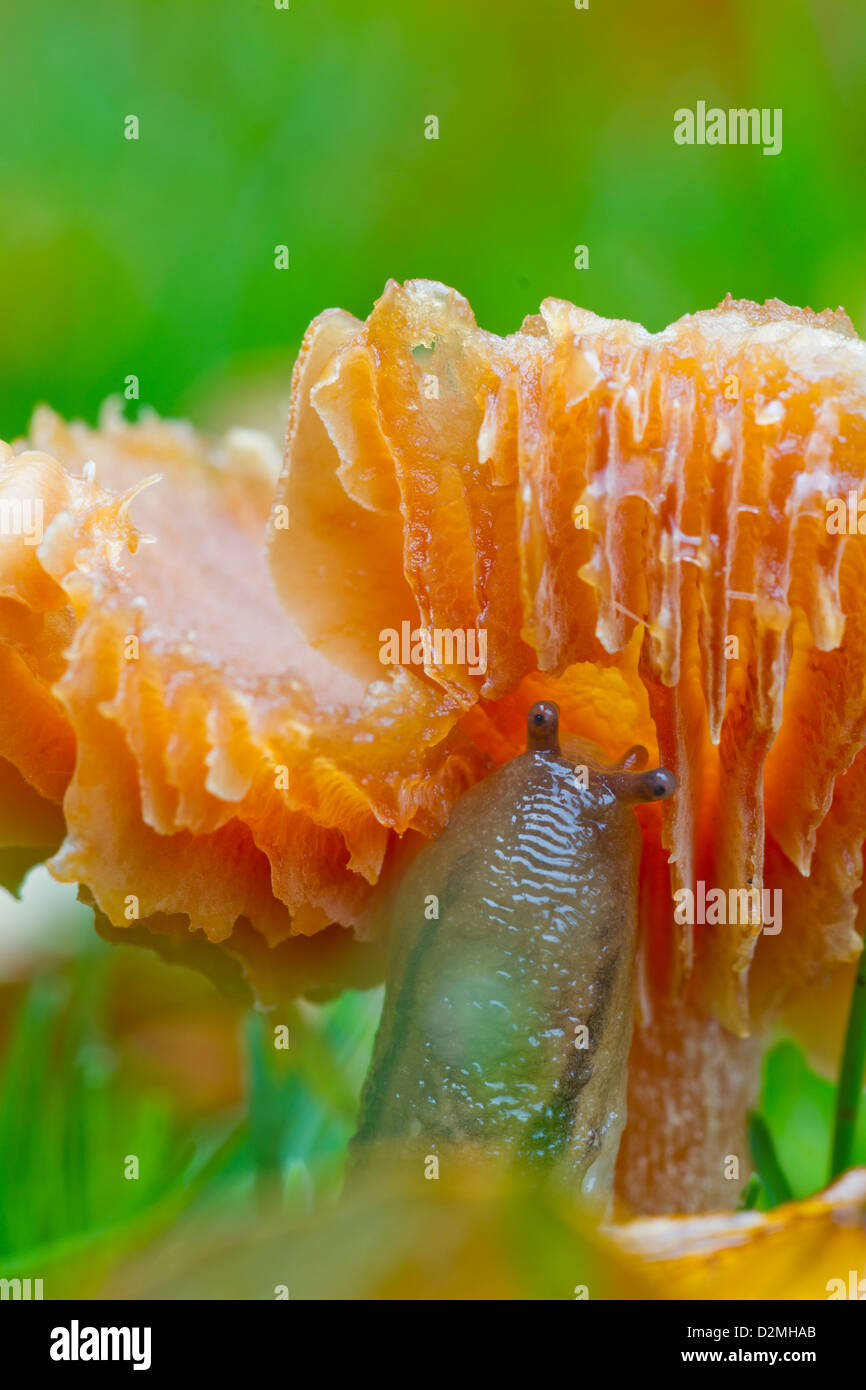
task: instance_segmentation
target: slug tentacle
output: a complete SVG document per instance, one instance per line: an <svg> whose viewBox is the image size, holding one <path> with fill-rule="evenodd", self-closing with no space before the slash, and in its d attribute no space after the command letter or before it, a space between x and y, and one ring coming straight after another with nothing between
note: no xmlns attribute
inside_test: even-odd
<svg viewBox="0 0 866 1390"><path fill-rule="evenodd" d="M613 766L618 769L633 771L639 771L646 767L649 757L648 750L641 744L631 746Z"/></svg>
<svg viewBox="0 0 866 1390"><path fill-rule="evenodd" d="M555 703L548 701L538 701L530 708L527 718L527 733L526 746L528 752L549 752L560 756L561 752L559 738L559 709Z"/></svg>
<svg viewBox="0 0 866 1390"><path fill-rule="evenodd" d="M676 779L673 773L664 769L659 768L637 773L629 770L605 771L599 777L621 803L630 805L667 799L676 792Z"/></svg>

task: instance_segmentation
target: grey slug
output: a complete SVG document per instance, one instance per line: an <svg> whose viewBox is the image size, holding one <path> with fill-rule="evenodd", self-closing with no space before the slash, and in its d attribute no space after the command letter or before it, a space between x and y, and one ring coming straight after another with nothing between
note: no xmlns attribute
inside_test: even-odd
<svg viewBox="0 0 866 1390"><path fill-rule="evenodd" d="M396 891L391 908L393 945L384 1006L351 1153L355 1169L375 1145L388 1145L423 1164L427 1155L445 1156L449 1149L556 1173L589 1197L607 1197L625 1114L626 1067L633 1020L633 974L641 835L632 805L669 797L676 781L668 770L643 771L647 750L632 747L616 765L605 765L577 740L560 747L558 707L539 701L528 713L526 750L463 795L442 834L417 854Z"/></svg>

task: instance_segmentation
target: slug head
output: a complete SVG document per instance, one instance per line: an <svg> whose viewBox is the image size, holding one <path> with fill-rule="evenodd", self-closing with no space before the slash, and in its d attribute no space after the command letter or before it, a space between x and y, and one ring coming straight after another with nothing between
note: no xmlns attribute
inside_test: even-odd
<svg viewBox="0 0 866 1390"><path fill-rule="evenodd" d="M658 768L645 770L649 752L641 745L633 745L615 764L593 768L591 776L621 803L628 805L664 800L675 793L677 785L675 775L667 769ZM550 753L557 757L562 757L559 734L559 708L553 701L538 701L532 705L528 713L526 747L528 752Z"/></svg>

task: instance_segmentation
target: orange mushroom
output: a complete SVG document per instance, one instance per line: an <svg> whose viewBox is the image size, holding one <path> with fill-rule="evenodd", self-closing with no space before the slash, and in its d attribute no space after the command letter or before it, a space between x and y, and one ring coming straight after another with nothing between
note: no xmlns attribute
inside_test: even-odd
<svg viewBox="0 0 866 1390"><path fill-rule="evenodd" d="M755 1091L760 1023L782 999L861 951L857 914L866 827L866 623L860 602L866 571L859 498L866 479L866 350L844 315L734 302L680 320L658 335L551 300L506 339L479 330L466 301L448 288L421 281L389 286L366 323L332 310L311 325L296 367L284 467L278 481L263 447L240 435L210 451L187 427L105 417L96 432L38 413L29 450L8 453L0 475L0 501L30 496L43 502L45 535L37 546L11 533L0 544L0 652L7 694L0 722L0 787L25 784L48 834L66 833L51 871L84 886L112 931L155 930L172 950L194 940L205 962L236 957L263 994L371 978L382 964L374 942L380 886L411 841L438 834L462 791L519 751L527 709L538 699L555 699L565 732L591 742L609 759L636 742L677 775L679 795L664 806L643 806L637 1025L629 1061L629 1117L618 1161L619 1192L632 1211L698 1210L735 1203L730 1156L745 1162L744 1115ZM156 537L155 546L136 545L136 527Z"/></svg>

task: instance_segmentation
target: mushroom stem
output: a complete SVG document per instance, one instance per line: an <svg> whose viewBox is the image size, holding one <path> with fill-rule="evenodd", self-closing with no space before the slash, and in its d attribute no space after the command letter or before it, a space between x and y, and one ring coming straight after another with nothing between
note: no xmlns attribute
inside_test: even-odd
<svg viewBox="0 0 866 1390"><path fill-rule="evenodd" d="M617 1164L617 1190L627 1209L640 1215L734 1209L751 1165L747 1136L747 1116L756 1105L760 1084L760 1064L763 1037L738 1038L692 1004L671 1002L655 1005L651 1017L635 1028L628 1064L627 1120Z"/></svg>

